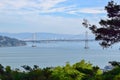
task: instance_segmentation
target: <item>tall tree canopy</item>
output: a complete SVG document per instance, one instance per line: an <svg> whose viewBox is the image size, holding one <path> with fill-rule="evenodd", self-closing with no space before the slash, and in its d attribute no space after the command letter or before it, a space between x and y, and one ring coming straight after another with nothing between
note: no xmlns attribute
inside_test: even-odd
<svg viewBox="0 0 120 80"><path fill-rule="evenodd" d="M91 29L94 35L95 33L95 39L97 40L101 40L100 45L104 47L108 47L115 43L119 42L120 40L120 3L119 5L113 1L109 1L107 6L105 6L105 10L107 11L107 17L109 18L102 20L104 19L100 20L99 24L102 26L98 28L96 25L89 25L91 24L88 25L84 20L83 24L86 28L87 25L90 29L90 31Z"/></svg>

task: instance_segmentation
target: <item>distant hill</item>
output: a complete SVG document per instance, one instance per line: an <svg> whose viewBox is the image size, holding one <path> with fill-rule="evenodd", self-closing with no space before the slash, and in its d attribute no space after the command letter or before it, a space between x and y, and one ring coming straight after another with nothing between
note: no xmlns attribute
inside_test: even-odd
<svg viewBox="0 0 120 80"><path fill-rule="evenodd" d="M26 43L17 39L4 36L0 36L0 47L11 47L18 46L22 46L26 45Z"/></svg>
<svg viewBox="0 0 120 80"><path fill-rule="evenodd" d="M83 34L78 35L66 34L62 34L48 33L36 33L36 39L39 40L52 39L85 39L85 35ZM33 39L33 33L0 33L0 35L5 36L6 36L18 39L22 40L29 39ZM94 39L95 38L91 35L88 35L89 40L90 39Z"/></svg>

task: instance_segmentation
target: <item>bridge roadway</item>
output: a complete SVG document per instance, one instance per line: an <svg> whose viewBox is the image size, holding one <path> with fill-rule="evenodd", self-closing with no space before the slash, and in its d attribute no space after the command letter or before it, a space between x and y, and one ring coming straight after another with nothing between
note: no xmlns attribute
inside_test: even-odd
<svg viewBox="0 0 120 80"><path fill-rule="evenodd" d="M45 42L75 42L88 41L96 41L93 39L87 39L89 40L81 39L58 39L54 40L50 39L52 40L22 40L25 42L34 42L38 43Z"/></svg>

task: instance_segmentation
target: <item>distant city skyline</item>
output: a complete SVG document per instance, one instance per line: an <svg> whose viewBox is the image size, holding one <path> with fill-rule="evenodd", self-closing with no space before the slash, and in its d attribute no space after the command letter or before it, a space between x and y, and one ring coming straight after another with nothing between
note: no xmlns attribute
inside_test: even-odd
<svg viewBox="0 0 120 80"><path fill-rule="evenodd" d="M106 17L106 12L104 9L104 8L108 3L111 0L85 0L87 1L81 0L0 0L0 32L16 33L29 32L33 32L31 33L38 32L46 32L50 33L67 34L80 34L84 33L86 29L81 25L82 21L84 18L88 19L90 23L98 25L99 20ZM119 4L120 4L119 0L113 0L116 2Z"/></svg>

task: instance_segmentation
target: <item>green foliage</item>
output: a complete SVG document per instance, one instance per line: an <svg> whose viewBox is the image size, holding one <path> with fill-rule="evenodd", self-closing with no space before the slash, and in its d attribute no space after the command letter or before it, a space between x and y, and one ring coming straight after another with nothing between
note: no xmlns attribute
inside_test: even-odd
<svg viewBox="0 0 120 80"><path fill-rule="evenodd" d="M76 63L72 65L71 65L68 63L67 62L65 66L49 67L48 67L42 69L38 67L40 66L34 65L32 69L32 67L26 65L24 66L25 70L26 71L21 71L18 69L12 70L10 66L3 67L5 66L0 65L0 79L3 80L120 80L120 66L116 66L111 70L106 72L102 72L99 68L98 66L92 66L92 64L88 62L84 62L86 61L84 60L81 61Z"/></svg>
<svg viewBox="0 0 120 80"><path fill-rule="evenodd" d="M97 67L92 66L92 64L88 63L83 60L79 62L72 65L71 65L68 63L67 62L65 66L52 67L47 67L42 69L38 67L40 66L34 65L33 68L27 65L22 66L25 70L26 71L21 71L18 69L12 70L10 66L6 66L5 69L1 64L0 67L0 71L1 71L0 75L0 79L5 80L87 80L95 78L93 79L95 79L98 74L97 71L100 69ZM86 77L88 78L85 78Z"/></svg>
<svg viewBox="0 0 120 80"><path fill-rule="evenodd" d="M119 76L120 72L120 66L116 66L110 71L105 72L102 74L103 80L117 80Z"/></svg>
<svg viewBox="0 0 120 80"><path fill-rule="evenodd" d="M53 80L81 80L84 74L80 72L74 68L72 67L74 66L72 66L68 63L67 62L66 66L62 67L59 66L54 69L52 74Z"/></svg>
<svg viewBox="0 0 120 80"><path fill-rule="evenodd" d="M120 80L120 74L119 74L115 76L113 80Z"/></svg>
<svg viewBox="0 0 120 80"><path fill-rule="evenodd" d="M59 67L55 67L52 73L52 75L53 79L51 80L87 80L91 79L91 80L96 77L97 78L96 76L103 74L102 73L100 69L98 68L100 67L95 66L97 67L92 66L92 64L88 62L88 63L84 61L86 60L83 60L79 62L72 65L71 66L68 62L64 67L57 66Z"/></svg>
<svg viewBox="0 0 120 80"><path fill-rule="evenodd" d="M73 67L77 69L81 68L84 69L92 69L92 64L90 63L86 63L85 60L81 60L80 62L74 64Z"/></svg>

